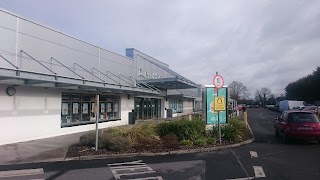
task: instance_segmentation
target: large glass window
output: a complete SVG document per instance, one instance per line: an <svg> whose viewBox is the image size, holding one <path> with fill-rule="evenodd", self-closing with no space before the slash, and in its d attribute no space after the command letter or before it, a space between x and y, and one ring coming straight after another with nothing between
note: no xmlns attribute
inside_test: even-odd
<svg viewBox="0 0 320 180"><path fill-rule="evenodd" d="M135 115L136 119L151 119L158 118L160 117L161 109L160 105L161 101L159 99L147 98L135 98Z"/></svg>
<svg viewBox="0 0 320 180"><path fill-rule="evenodd" d="M61 125L64 126L64 125L68 126L74 124L86 124L86 122L94 121L96 120L95 115L95 95L66 93L62 93L61 118ZM99 120L117 119L121 117L120 116L119 97L113 96L104 96L100 95L99 102L99 114L98 116Z"/></svg>
<svg viewBox="0 0 320 180"><path fill-rule="evenodd" d="M182 113L183 111L183 100L172 99L170 100L169 101L169 109L172 109L172 112L175 113Z"/></svg>

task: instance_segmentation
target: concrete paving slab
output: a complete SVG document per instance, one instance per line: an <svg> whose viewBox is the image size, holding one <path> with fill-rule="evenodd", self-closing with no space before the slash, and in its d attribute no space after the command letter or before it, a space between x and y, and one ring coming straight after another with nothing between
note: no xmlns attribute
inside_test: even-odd
<svg viewBox="0 0 320 180"><path fill-rule="evenodd" d="M44 162L53 159L57 161L64 160L65 156L70 145L78 143L80 136L88 132L77 133L73 134L54 137L18 143L5 145L0 145L0 164L26 163L33 162Z"/></svg>

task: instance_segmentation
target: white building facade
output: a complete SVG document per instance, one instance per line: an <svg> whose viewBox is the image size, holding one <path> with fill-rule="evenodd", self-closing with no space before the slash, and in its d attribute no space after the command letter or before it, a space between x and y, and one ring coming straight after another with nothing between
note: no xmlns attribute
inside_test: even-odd
<svg viewBox="0 0 320 180"><path fill-rule="evenodd" d="M99 118L99 128L103 128L128 124L129 115L132 111L136 119L153 119L166 118L172 110L172 116L178 116L193 113L196 107L195 100L199 101L201 95L199 90L200 86L171 70L168 65L132 48L126 50L126 57L99 47L13 14L4 10L0 10L0 123L0 145L56 136L92 130L95 128L95 119Z"/></svg>

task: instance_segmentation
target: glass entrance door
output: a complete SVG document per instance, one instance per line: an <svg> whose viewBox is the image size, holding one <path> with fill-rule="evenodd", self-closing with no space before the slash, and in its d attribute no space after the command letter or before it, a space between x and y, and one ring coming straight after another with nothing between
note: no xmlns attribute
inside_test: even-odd
<svg viewBox="0 0 320 180"><path fill-rule="evenodd" d="M140 119L144 120L149 119L159 118L160 117L159 112L160 114L160 100L151 98L135 98L135 106L134 104L135 110L135 116L137 120Z"/></svg>

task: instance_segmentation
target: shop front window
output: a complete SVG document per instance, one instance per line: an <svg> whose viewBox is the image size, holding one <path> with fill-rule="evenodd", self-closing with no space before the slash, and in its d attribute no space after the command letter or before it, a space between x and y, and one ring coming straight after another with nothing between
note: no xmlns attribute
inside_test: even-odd
<svg viewBox="0 0 320 180"><path fill-rule="evenodd" d="M172 109L172 112L175 113L182 113L183 111L183 102L182 100L172 99L173 100L169 100L169 109Z"/></svg>
<svg viewBox="0 0 320 180"><path fill-rule="evenodd" d="M74 124L76 125L89 123L96 120L95 107L95 95L80 94L62 93L61 116L61 126L69 126ZM115 97L101 96L100 94L99 105L99 110L98 117L100 121L111 119L116 119L120 118L119 97Z"/></svg>

